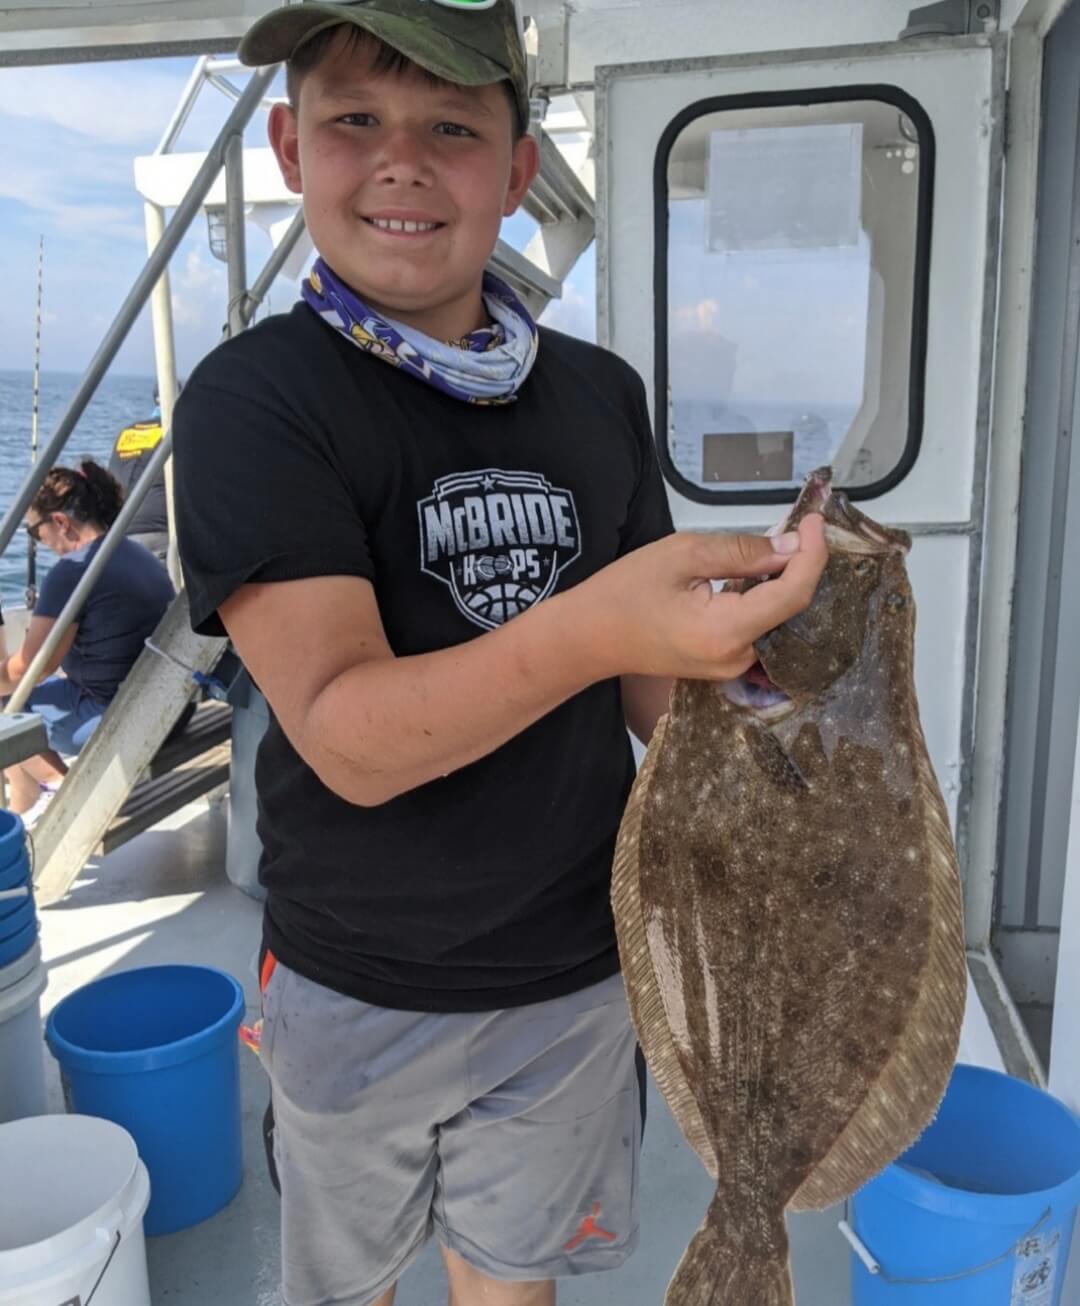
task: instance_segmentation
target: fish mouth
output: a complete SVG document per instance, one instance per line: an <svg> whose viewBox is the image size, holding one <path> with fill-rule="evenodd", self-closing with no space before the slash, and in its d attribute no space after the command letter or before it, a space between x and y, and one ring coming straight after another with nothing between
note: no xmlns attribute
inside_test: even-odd
<svg viewBox="0 0 1080 1306"><path fill-rule="evenodd" d="M801 491L789 514L770 534L795 530L806 515L819 513L825 518L825 540L831 552L868 555L910 551L911 540L907 532L873 522L853 506L845 493L834 488L832 468L825 466L808 474Z"/></svg>
<svg viewBox="0 0 1080 1306"><path fill-rule="evenodd" d="M782 690L771 681L760 659L740 677L719 684L718 690L730 704L751 714L764 721L773 721L789 714L795 707L793 700Z"/></svg>

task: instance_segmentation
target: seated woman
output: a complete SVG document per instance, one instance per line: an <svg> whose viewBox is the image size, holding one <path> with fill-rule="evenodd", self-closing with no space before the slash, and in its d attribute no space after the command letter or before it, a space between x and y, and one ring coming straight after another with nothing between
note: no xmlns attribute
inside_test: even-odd
<svg viewBox="0 0 1080 1306"><path fill-rule="evenodd" d="M175 595L164 566L142 546L124 538L105 566L75 622L69 627L25 705L44 719L50 750L5 771L10 810L35 819L68 770L61 754L77 754L90 736ZM27 512L26 529L36 542L60 556L44 578L25 639L18 651L0 661L0 697L11 693L44 641L120 511L124 493L116 480L93 460L84 460L79 471L60 466L52 467Z"/></svg>

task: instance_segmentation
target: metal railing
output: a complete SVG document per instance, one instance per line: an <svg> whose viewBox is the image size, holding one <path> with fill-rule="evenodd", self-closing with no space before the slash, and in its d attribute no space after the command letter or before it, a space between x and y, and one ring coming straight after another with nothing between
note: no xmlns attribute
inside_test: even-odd
<svg viewBox="0 0 1080 1306"><path fill-rule="evenodd" d="M56 620L47 637L3 709L6 715L20 711L42 672L48 664L65 633L77 616L99 576L125 535L129 524L171 453L172 432L170 427L156 447L151 458L91 562ZM304 224L302 209L297 214L252 287L240 300L237 309L238 329L248 324L303 232ZM236 203L242 206L242 191Z"/></svg>
<svg viewBox="0 0 1080 1306"><path fill-rule="evenodd" d="M154 253L147 261L102 341L55 431L23 483L0 527L0 555L5 551L49 469L62 451L106 372L195 216L223 166L229 141L243 131L276 71L276 66L255 72L241 99L236 104L198 171L189 190L174 212Z"/></svg>
<svg viewBox="0 0 1080 1306"><path fill-rule="evenodd" d="M56 462L112 362L223 167L228 161L226 204L231 241L229 322L226 335L246 327L305 229L300 209L249 292L243 288L243 177L238 162L243 130L264 99L264 93L277 71L276 66L256 71L235 105L101 343L57 427L25 479L0 527L0 556L5 551L52 465ZM7 715L20 711L94 586L171 453L173 435L169 426L83 575L3 709ZM204 68L201 60L181 103L162 140L162 149L172 144L185 120Z"/></svg>

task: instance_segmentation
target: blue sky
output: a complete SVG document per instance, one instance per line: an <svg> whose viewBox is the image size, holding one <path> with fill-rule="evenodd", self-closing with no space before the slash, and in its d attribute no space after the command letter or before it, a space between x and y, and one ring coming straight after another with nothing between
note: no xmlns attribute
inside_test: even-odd
<svg viewBox="0 0 1080 1306"><path fill-rule="evenodd" d="M0 368L20 369L32 366L38 238L45 236L45 259L42 367L49 370L80 371L86 366L146 259L143 204L134 187L133 158L153 152L195 62L187 58L0 70L0 285ZM179 371L186 373L218 341L226 303L225 267L209 253L204 219L199 216L170 265ZM590 250L564 288L564 299L548 307L545 322L592 340L595 329L593 256ZM199 150L209 145L228 112L229 102L212 88L205 88L177 145L180 150ZM144 312L112 366L115 371L146 374L154 372L149 316ZM252 279L271 250L268 238L250 222L247 227L249 275ZM279 312L295 299L296 285L280 278L271 292L270 307ZM520 247L529 234L530 223L513 219L504 225L504 238ZM265 145L265 116L259 114L248 131L249 144Z"/></svg>

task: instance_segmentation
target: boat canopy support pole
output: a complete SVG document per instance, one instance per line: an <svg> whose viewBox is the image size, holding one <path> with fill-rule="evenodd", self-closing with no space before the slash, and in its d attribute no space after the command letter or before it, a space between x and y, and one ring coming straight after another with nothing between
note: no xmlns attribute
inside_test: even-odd
<svg viewBox="0 0 1080 1306"><path fill-rule="evenodd" d="M191 112L200 90L203 79L210 61L209 56L203 55L198 60L190 76L176 108L154 153L159 155L171 152Z"/></svg>
<svg viewBox="0 0 1080 1306"><path fill-rule="evenodd" d="M243 309L245 323L250 322L280 272L291 255L296 245L304 233L306 226L303 209L299 208L258 277L245 297Z"/></svg>
<svg viewBox="0 0 1080 1306"><path fill-rule="evenodd" d="M241 130L233 133L225 147L225 173L226 195L225 227L228 283L228 333L231 337L246 326L244 313L247 296L247 272L244 201L243 138Z"/></svg>
<svg viewBox="0 0 1080 1306"><path fill-rule="evenodd" d="M151 297L152 323L160 419L163 430L170 430L177 391L177 374L169 273L166 266L155 286ZM173 478L173 464L170 457L165 464L168 546L167 565L174 588L179 589L181 585L176 539ZM166 217L162 208L148 201L144 204L148 254L152 257L164 234Z"/></svg>

